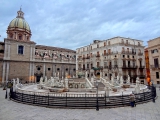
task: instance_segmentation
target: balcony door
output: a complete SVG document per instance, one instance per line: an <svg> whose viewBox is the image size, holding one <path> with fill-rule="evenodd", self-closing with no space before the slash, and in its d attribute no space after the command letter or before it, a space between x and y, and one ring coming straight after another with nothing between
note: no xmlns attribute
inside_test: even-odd
<svg viewBox="0 0 160 120"><path fill-rule="evenodd" d="M158 63L159 65L158 60L158 58L157 58L155 59L154 60L154 67L157 68L159 67Z"/></svg>

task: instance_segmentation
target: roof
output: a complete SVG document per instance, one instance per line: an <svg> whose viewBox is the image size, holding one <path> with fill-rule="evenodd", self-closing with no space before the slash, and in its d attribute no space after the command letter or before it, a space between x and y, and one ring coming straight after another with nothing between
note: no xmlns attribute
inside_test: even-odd
<svg viewBox="0 0 160 120"><path fill-rule="evenodd" d="M39 49L44 49L56 51L70 52L76 53L76 51L74 50L64 48L56 47L48 46L40 45L36 45L36 48Z"/></svg>

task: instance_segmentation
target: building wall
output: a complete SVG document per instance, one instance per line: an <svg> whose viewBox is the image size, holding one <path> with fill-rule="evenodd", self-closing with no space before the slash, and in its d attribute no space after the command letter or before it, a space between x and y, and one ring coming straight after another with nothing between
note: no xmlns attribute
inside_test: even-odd
<svg viewBox="0 0 160 120"><path fill-rule="evenodd" d="M11 62L10 60L9 65L9 69L8 80L10 80L14 78L14 79L17 78L18 78L23 81L28 81L29 77L29 71L30 67L29 69L29 63L27 62L19 62L21 61L15 62Z"/></svg>
<svg viewBox="0 0 160 120"><path fill-rule="evenodd" d="M149 41L148 42L148 49L149 57L150 69L150 73L151 79L154 83L155 84L160 84L160 77L158 77L156 75L156 71L158 75L159 76L160 76L160 38L157 38L153 39ZM158 63L156 64L155 65L154 59L158 59Z"/></svg>
<svg viewBox="0 0 160 120"><path fill-rule="evenodd" d="M143 42L139 40L132 39L119 37L115 37L107 40L102 41L100 40L93 40L95 41L91 44L90 45L79 48L75 51L77 52L76 55L77 59L76 64L77 64L76 68L77 72L83 72L83 74L86 70L90 73L93 74L95 71L92 70L91 65L91 63L93 67L98 67L97 64L97 62L99 62L99 66L103 68L103 73L109 75L107 74L111 74L115 76L119 73L119 75L121 75L125 76L129 74L133 76L134 75L142 75L138 77L142 77L143 75L143 79L145 79L145 75L144 77L145 72L144 68L145 68L144 49ZM131 69L122 68L123 66L123 61L124 59L127 67L128 65L128 61L130 61L130 65L133 66L133 61L135 61L135 65L137 66L136 70L135 68ZM112 69L105 68L105 62L107 62L106 68L111 62ZM117 63L118 67L116 69L115 66L116 65L115 61L117 61ZM88 63L89 67L87 69L87 65ZM84 65L86 66L84 67L86 68L82 69ZM97 70L96 72L101 72ZM141 64L140 66L140 62L141 60ZM98 51L99 53L99 54L97 53ZM106 54L105 52L106 50ZM127 52L128 50L128 54ZM92 57L91 55L92 53ZM134 59L133 57L134 55Z"/></svg>

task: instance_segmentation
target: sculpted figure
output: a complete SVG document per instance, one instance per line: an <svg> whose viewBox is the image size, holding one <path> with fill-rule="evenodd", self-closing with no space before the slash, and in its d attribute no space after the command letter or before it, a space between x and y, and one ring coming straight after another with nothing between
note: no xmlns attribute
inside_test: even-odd
<svg viewBox="0 0 160 120"><path fill-rule="evenodd" d="M17 84L19 84L19 78L17 78Z"/></svg>
<svg viewBox="0 0 160 120"><path fill-rule="evenodd" d="M130 84L130 76L128 74L127 84Z"/></svg>
<svg viewBox="0 0 160 120"><path fill-rule="evenodd" d="M40 83L42 86L43 82L43 77L41 77L40 79Z"/></svg>

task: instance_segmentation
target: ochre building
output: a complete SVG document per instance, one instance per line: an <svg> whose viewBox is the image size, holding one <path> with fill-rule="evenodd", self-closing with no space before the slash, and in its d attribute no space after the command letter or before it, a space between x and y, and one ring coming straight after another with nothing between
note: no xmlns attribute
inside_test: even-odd
<svg viewBox="0 0 160 120"><path fill-rule="evenodd" d="M51 76L59 76L60 78L65 77L71 77L76 76L76 68L75 70L76 64L76 52L73 50L62 48L46 46L42 45L38 45L33 41L31 41L31 30L29 25L24 18L24 14L21 9L17 12L17 17L12 20L9 25L7 29L7 38L4 39L4 42L0 42L0 74L0 82L4 83L5 81L17 78L19 78L22 83L25 82L39 82L41 76L43 77L47 76L48 80Z"/></svg>

